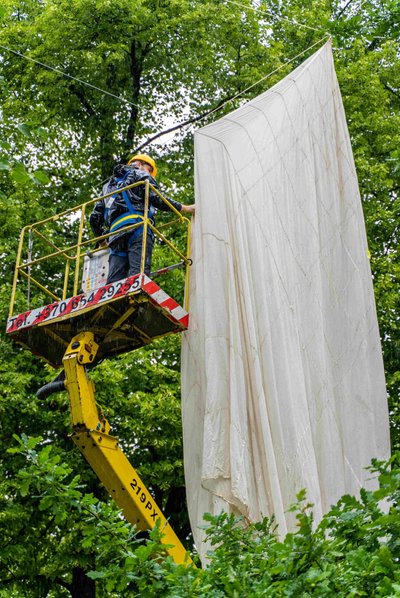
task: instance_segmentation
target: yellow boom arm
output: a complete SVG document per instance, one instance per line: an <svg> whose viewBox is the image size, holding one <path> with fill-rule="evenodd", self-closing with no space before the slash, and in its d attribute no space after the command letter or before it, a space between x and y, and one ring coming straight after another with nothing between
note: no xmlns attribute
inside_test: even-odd
<svg viewBox="0 0 400 598"><path fill-rule="evenodd" d="M127 520L142 530L152 529L159 519L163 536L162 542L166 545L166 550L177 563L192 564L190 557L138 475L120 448L117 439L109 434L109 424L97 407L94 397L94 385L87 375L85 365L93 362L98 348L92 332L82 332L73 338L66 351L63 360L66 378L66 386L70 401L73 427L74 431L73 440L117 504L122 509Z"/></svg>

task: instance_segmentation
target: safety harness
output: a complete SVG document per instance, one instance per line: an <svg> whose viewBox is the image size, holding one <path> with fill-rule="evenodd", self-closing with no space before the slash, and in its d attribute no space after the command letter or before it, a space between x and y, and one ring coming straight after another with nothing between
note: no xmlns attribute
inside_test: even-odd
<svg viewBox="0 0 400 598"><path fill-rule="evenodd" d="M123 198L129 213L124 213L118 217L110 224L109 224L110 212L113 202L118 198L118 193L110 197L105 206L105 221L109 226L109 232L113 233L126 226L133 224L137 224L139 219L144 222L144 213L134 208L131 202L126 189L120 193ZM128 243L129 245L143 233L144 226L142 225L131 231ZM116 178L117 186L117 190L124 186L125 180L129 174L129 170L121 177ZM155 214L155 210L154 206L150 205L148 211L148 216L151 221ZM127 253L126 252L116 251L110 248L110 254L126 257Z"/></svg>

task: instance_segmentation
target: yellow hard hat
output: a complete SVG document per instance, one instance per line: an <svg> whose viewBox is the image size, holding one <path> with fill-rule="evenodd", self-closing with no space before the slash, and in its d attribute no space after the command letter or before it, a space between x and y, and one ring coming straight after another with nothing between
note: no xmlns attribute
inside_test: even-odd
<svg viewBox="0 0 400 598"><path fill-rule="evenodd" d="M151 166L152 170L151 175L155 178L157 174L157 169L155 161L149 156L144 154L137 154L130 158L128 162L128 165L136 161L140 161L145 163Z"/></svg>

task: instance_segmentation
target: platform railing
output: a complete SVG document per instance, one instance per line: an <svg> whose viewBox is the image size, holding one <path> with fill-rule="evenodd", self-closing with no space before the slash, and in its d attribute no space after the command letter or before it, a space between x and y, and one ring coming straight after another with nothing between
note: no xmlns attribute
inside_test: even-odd
<svg viewBox="0 0 400 598"><path fill-rule="evenodd" d="M10 319L15 313L16 300L22 279L27 281L25 301L28 309L30 308L32 287L35 287L55 301L65 300L68 295L74 296L79 294L81 269L84 256L93 254L104 249L104 244L114 233L108 232L95 238L91 235L88 220L88 208L101 200L139 186L145 186L144 216L137 218L138 222L118 229L118 234L129 232L143 226L143 235L140 272L144 274L147 232L150 227L156 238L161 240L182 263L185 268L185 281L184 308L188 311L188 290L190 258L190 219L184 216L148 181L132 184L94 199L30 225L24 227L21 232L18 245L16 264L13 281L9 315ZM163 223L158 229L148 215L150 205L149 194L151 188L176 216L172 221ZM47 280L41 280L31 274L34 268L43 264L49 265L54 260L54 267L63 271L62 292L57 294ZM185 226L185 247L183 251L162 232L173 225ZM77 229L72 242L63 245L57 237L61 234L51 227L63 222L69 237L74 224ZM57 266L56 260L61 260L62 267Z"/></svg>

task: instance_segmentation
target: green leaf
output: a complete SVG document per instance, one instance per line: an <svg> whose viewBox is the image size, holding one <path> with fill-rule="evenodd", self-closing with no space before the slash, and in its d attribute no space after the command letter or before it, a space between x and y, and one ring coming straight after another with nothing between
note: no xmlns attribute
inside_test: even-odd
<svg viewBox="0 0 400 598"><path fill-rule="evenodd" d="M21 164L17 164L17 165L13 167L11 171L11 175L14 181L22 184L30 182L30 177L24 166Z"/></svg>
<svg viewBox="0 0 400 598"><path fill-rule="evenodd" d="M18 124L18 129L23 135L29 139L31 139L32 135L32 130L31 126L30 126L25 123L20 123L22 124Z"/></svg>
<svg viewBox="0 0 400 598"><path fill-rule="evenodd" d="M89 571L85 574L91 579L96 580L103 579L108 576L106 571Z"/></svg>
<svg viewBox="0 0 400 598"><path fill-rule="evenodd" d="M40 183L45 185L50 183L50 179L49 178L45 172L41 170L37 170L33 172L33 176L36 181Z"/></svg>
<svg viewBox="0 0 400 598"><path fill-rule="evenodd" d="M20 493L23 498L29 494L30 483L30 481L29 479L25 479L20 485Z"/></svg>

